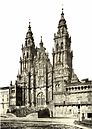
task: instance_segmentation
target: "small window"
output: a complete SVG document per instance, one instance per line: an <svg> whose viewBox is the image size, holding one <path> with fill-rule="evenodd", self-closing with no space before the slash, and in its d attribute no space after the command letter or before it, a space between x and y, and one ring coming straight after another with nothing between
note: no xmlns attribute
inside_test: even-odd
<svg viewBox="0 0 92 129"><path fill-rule="evenodd" d="M28 41L28 44L30 44L30 38Z"/></svg>
<svg viewBox="0 0 92 129"><path fill-rule="evenodd" d="M71 112L71 109L69 109L69 112Z"/></svg>
<svg viewBox="0 0 92 129"><path fill-rule="evenodd" d="M74 87L72 87L72 90L74 90Z"/></svg>
<svg viewBox="0 0 92 129"><path fill-rule="evenodd" d="M66 88L66 91L68 91L68 88Z"/></svg>
<svg viewBox="0 0 92 129"><path fill-rule="evenodd" d="M87 89L87 86L83 87L86 89Z"/></svg>
<svg viewBox="0 0 92 129"><path fill-rule="evenodd" d="M65 101L63 101L63 102L65 106Z"/></svg>
<svg viewBox="0 0 92 129"><path fill-rule="evenodd" d="M4 104L2 104L2 108L4 109Z"/></svg>
<svg viewBox="0 0 92 129"><path fill-rule="evenodd" d="M56 45L56 49L58 52L58 42Z"/></svg>
<svg viewBox="0 0 92 129"><path fill-rule="evenodd" d="M7 97L7 102L9 99L8 98L8 94Z"/></svg>
<svg viewBox="0 0 92 129"><path fill-rule="evenodd" d="M27 59L29 56L27 51L27 53Z"/></svg>
<svg viewBox="0 0 92 129"><path fill-rule="evenodd" d="M2 97L2 102L4 102L4 97Z"/></svg>
<svg viewBox="0 0 92 129"><path fill-rule="evenodd" d="M25 54L24 52L23 55L23 59L25 55Z"/></svg>
<svg viewBox="0 0 92 129"><path fill-rule="evenodd" d="M80 109L80 105L78 105L78 109Z"/></svg>
<svg viewBox="0 0 92 129"><path fill-rule="evenodd" d="M88 86L88 90L90 87L91 86Z"/></svg>
<svg viewBox="0 0 92 129"><path fill-rule="evenodd" d="M68 89L71 90L71 88Z"/></svg>
<svg viewBox="0 0 92 129"><path fill-rule="evenodd" d="M57 92L58 88L58 84L55 85L55 89Z"/></svg>
<svg viewBox="0 0 92 129"><path fill-rule="evenodd" d="M13 93L15 93L15 90L10 91Z"/></svg>
<svg viewBox="0 0 92 129"><path fill-rule="evenodd" d="M77 87L75 87L75 90L77 90Z"/></svg>
<svg viewBox="0 0 92 129"><path fill-rule="evenodd" d="M81 88L83 91L83 86Z"/></svg>
<svg viewBox="0 0 92 129"><path fill-rule="evenodd" d="M80 87L78 87L78 90L80 90Z"/></svg>
<svg viewBox="0 0 92 129"><path fill-rule="evenodd" d="M92 113L87 113L87 117L89 118L92 118Z"/></svg>
<svg viewBox="0 0 92 129"><path fill-rule="evenodd" d="M63 49L63 42L61 42L61 49Z"/></svg>

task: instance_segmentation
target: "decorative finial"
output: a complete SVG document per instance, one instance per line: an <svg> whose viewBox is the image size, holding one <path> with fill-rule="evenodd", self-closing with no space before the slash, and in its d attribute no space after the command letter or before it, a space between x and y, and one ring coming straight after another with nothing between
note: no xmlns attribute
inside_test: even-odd
<svg viewBox="0 0 92 129"><path fill-rule="evenodd" d="M61 19L64 19L64 14L63 9L62 7Z"/></svg>
<svg viewBox="0 0 92 129"><path fill-rule="evenodd" d="M62 7L62 14L60 15L64 15L63 9L64 10Z"/></svg>
<svg viewBox="0 0 92 129"><path fill-rule="evenodd" d="M12 81L10 81L10 86L12 86Z"/></svg>
<svg viewBox="0 0 92 129"><path fill-rule="evenodd" d="M41 35L40 47L43 47L43 44L42 37Z"/></svg>
<svg viewBox="0 0 92 129"><path fill-rule="evenodd" d="M60 15L64 15L63 10L64 10L63 6L64 8L63 0L62 1L62 14Z"/></svg>
<svg viewBox="0 0 92 129"><path fill-rule="evenodd" d="M30 18L29 20L29 26L30 24Z"/></svg>
<svg viewBox="0 0 92 129"><path fill-rule="evenodd" d="M31 23L29 18L29 27L27 28L31 29L30 23Z"/></svg>
<svg viewBox="0 0 92 129"><path fill-rule="evenodd" d="M41 37L41 44L42 42L42 35Z"/></svg>

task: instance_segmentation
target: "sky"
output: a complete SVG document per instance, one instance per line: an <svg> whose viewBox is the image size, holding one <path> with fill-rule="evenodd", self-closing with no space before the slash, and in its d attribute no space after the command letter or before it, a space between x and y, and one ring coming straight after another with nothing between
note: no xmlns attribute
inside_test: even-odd
<svg viewBox="0 0 92 129"><path fill-rule="evenodd" d="M43 41L48 53L49 53L49 57L51 58L52 49L54 46L54 40L53 42L54 35L57 31L58 23L61 17L62 7L62 2L63 4L64 12L66 21L67 21L68 30L71 37L72 42L71 46L73 51L74 58L73 56L73 67L75 72L80 80L86 78L92 79L92 26L92 0L40 0L4 0L0 1L0 87L9 86L11 80L12 80L14 84L15 82L19 67L19 61L21 54L21 45L24 44L25 40L26 33L28 29L29 18L31 22L31 26L34 37L35 45L39 47L40 37L43 36Z"/></svg>

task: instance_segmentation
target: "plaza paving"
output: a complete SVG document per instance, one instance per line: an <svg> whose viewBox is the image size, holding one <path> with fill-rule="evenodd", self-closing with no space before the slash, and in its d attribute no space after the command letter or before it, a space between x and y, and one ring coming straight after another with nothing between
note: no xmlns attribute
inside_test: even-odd
<svg viewBox="0 0 92 129"><path fill-rule="evenodd" d="M21 129L51 129L49 128L54 129L92 129L92 128L88 127L85 127L80 125L74 124L74 121L77 119L69 118L37 118L30 116L26 117L13 117L5 118L1 118L1 123L8 123L10 127L11 125L12 127L16 125L16 127L19 127L20 125L21 128L18 128ZM23 127L25 128L23 128L22 127L25 126ZM10 129L9 127L8 129Z"/></svg>

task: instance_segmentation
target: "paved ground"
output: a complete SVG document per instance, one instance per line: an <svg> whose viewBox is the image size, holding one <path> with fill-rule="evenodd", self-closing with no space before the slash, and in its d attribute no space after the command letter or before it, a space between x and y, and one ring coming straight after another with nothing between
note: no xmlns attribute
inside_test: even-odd
<svg viewBox="0 0 92 129"><path fill-rule="evenodd" d="M92 129L92 128L82 126L78 125L75 125L74 122L76 119L70 118L35 118L31 116L27 117L21 117L23 118L19 117L21 118L18 117L4 118L1 119L3 123L3 121L6 122L4 121L9 122L9 121L13 122L14 121L20 123L36 124L39 124L42 125L40 124L45 125L49 125L47 124L51 125L49 124L58 125L62 124L69 125L79 127L81 129Z"/></svg>

